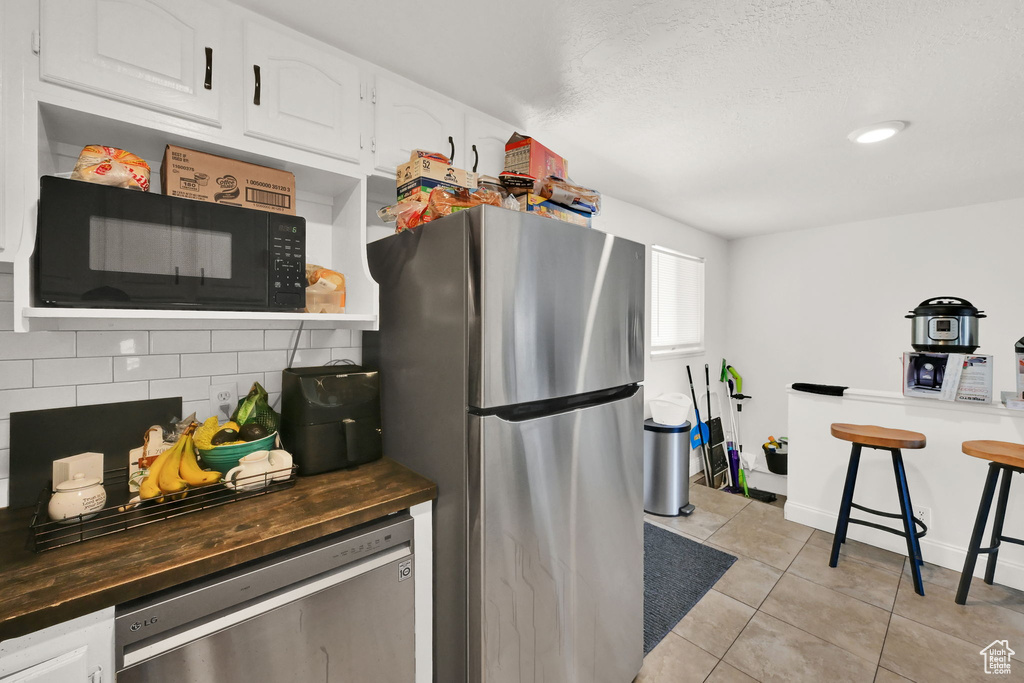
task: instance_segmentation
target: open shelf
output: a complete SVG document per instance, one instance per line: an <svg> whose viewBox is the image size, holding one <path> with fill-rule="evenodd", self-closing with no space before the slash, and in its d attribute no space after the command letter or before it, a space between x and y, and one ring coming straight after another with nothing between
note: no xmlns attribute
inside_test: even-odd
<svg viewBox="0 0 1024 683"><path fill-rule="evenodd" d="M45 96L35 101L37 141L36 175L63 174L71 171L84 144L103 144L132 151L150 163L152 192L160 192L160 169L165 145L170 144L290 171L296 178L296 213L306 219L306 250L308 263L330 268L346 275L347 314L321 314L236 311L58 308L38 306L32 294L31 279L32 265L30 249L24 249L15 263L16 294L15 301L16 329L48 329L47 320L73 324L76 319L87 320L298 321L317 322L358 329L375 329L377 321L377 285L370 276L366 260L367 220L366 178L357 168L326 157L322 160L281 146L199 126L180 128L165 124L159 119L136 118L134 123L120 119L103 102L88 110L80 103L46 101ZM29 244L34 244L34 216L24 232ZM28 206L38 200L38 185L29 186Z"/></svg>
<svg viewBox="0 0 1024 683"><path fill-rule="evenodd" d="M277 321L338 322L364 323L376 321L376 315L369 314L347 313L337 314L292 312L230 311L206 310L168 310L134 309L72 308L29 307L22 310L23 317L38 319L126 319L149 320L254 320Z"/></svg>

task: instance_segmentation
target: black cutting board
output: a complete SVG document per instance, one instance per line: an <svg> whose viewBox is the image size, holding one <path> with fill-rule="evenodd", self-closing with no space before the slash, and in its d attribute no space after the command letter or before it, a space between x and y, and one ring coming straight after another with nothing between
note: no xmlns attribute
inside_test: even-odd
<svg viewBox="0 0 1024 683"><path fill-rule="evenodd" d="M128 451L142 445L144 433L151 425L167 425L181 418L182 398L177 397L11 413L10 433L10 482L9 503L11 508L27 507L35 504L42 490L52 478L52 464L54 460L84 452L104 453L104 470L128 466Z"/></svg>

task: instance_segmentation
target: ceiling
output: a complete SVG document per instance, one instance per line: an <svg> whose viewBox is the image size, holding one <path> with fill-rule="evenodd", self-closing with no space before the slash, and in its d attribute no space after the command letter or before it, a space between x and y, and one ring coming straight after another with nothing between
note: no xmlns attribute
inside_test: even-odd
<svg viewBox="0 0 1024 683"><path fill-rule="evenodd" d="M1018 0L799 0L697 1L523 0L514 3L391 1L383 3L327 0L239 0L240 4L497 117L515 123L570 160L574 181L704 230L730 238L903 214L1024 196L1024 4ZM892 118L910 122L905 132L877 145L857 145L846 139L850 130ZM436 52L436 63L420 56Z"/></svg>

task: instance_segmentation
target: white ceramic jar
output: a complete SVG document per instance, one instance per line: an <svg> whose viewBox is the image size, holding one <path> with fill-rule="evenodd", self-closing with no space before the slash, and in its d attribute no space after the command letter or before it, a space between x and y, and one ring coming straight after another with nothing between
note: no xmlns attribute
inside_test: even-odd
<svg viewBox="0 0 1024 683"><path fill-rule="evenodd" d="M106 502L106 492L100 479L92 478L86 478L83 473L78 473L71 479L57 485L48 505L48 514L51 519L59 522L68 523L78 521L78 516L82 514L82 519L88 519L92 517L103 508Z"/></svg>

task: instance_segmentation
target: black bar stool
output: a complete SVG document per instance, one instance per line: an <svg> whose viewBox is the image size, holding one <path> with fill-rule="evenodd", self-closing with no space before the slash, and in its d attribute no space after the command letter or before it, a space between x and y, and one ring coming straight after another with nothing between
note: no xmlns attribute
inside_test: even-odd
<svg viewBox="0 0 1024 683"><path fill-rule="evenodd" d="M924 589L919 567L923 564L919 540L926 535L927 528L921 520L913 517L911 500L901 452L901 448L916 449L925 448L927 438L921 433L875 426L835 423L831 425L831 436L853 443L849 465L833 543L829 566L835 568L838 563L841 545L845 543L849 524L860 524L898 535L906 539L916 594L924 596ZM854 492L862 447L888 451L891 453L901 513L889 513L871 509L853 502ZM888 518L902 520L903 531L873 522L850 518L851 508Z"/></svg>
<svg viewBox="0 0 1024 683"><path fill-rule="evenodd" d="M975 524L955 599L956 604L965 605L979 552L988 556L984 580L990 586L993 582L999 548L1002 541L1024 545L1024 540L1003 536L1002 532L1012 474L1024 472L1024 445L997 441L979 440L962 442L962 450L965 454L981 459L990 461L988 474L982 495ZM989 548L980 548L1000 471L1003 476L1000 488Z"/></svg>

